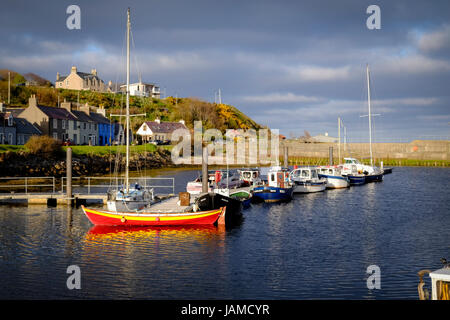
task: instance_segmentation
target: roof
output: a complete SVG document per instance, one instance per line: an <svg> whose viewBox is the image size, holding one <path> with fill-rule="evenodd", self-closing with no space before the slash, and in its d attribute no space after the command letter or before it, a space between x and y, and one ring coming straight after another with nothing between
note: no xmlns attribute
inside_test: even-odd
<svg viewBox="0 0 450 320"><path fill-rule="evenodd" d="M75 73L83 79L92 79L96 78L98 81L102 81L103 82L97 75L90 74L90 73L81 72L77 72ZM68 76L68 75L66 76L59 76L59 79L55 81L57 82L60 82L65 80Z"/></svg>
<svg viewBox="0 0 450 320"><path fill-rule="evenodd" d="M7 109L6 110L6 111L11 112L14 118L17 118L23 110L26 110L23 108L9 108Z"/></svg>
<svg viewBox="0 0 450 320"><path fill-rule="evenodd" d="M67 120L72 120L77 121L78 119L64 108L50 107L42 106L38 105L37 107L49 117L49 118Z"/></svg>
<svg viewBox="0 0 450 320"><path fill-rule="evenodd" d="M75 115L78 121L85 122L93 122L95 121L91 116L86 114L85 112L77 110L73 110L70 112Z"/></svg>
<svg viewBox="0 0 450 320"><path fill-rule="evenodd" d="M110 124L110 120L103 116L102 114L98 113L90 113L90 117L95 121L98 123L106 124Z"/></svg>
<svg viewBox="0 0 450 320"><path fill-rule="evenodd" d="M163 122L159 123L155 121L146 121L147 126L154 132L159 133L170 133L177 129L186 129L185 125L179 122Z"/></svg>
<svg viewBox="0 0 450 320"><path fill-rule="evenodd" d="M43 133L33 125L27 120L23 118L15 118L16 126L17 133L36 135L39 135Z"/></svg>

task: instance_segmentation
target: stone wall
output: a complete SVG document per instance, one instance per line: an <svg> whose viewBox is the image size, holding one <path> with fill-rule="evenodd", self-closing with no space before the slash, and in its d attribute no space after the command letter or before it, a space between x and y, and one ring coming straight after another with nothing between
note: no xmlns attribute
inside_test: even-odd
<svg viewBox="0 0 450 320"><path fill-rule="evenodd" d="M403 159L426 160L450 160L450 141L434 140L416 140L409 143L372 143L373 157L376 159ZM338 143L305 143L293 140L285 140L280 143L280 156L283 156L283 150L284 146L288 147L289 157L325 158L329 158L329 147L333 147L333 157L338 158ZM347 143L344 151L344 146L341 142L341 157L369 158L369 143Z"/></svg>

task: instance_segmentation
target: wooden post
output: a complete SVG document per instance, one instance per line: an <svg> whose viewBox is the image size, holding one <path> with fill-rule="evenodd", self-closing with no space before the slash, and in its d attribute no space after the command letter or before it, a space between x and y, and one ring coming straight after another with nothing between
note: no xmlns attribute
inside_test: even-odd
<svg viewBox="0 0 450 320"><path fill-rule="evenodd" d="M289 163L288 162L288 147L286 146L284 146L284 167L287 168Z"/></svg>
<svg viewBox="0 0 450 320"><path fill-rule="evenodd" d="M333 147L329 147L329 165L332 166L333 164Z"/></svg>
<svg viewBox="0 0 450 320"><path fill-rule="evenodd" d="M72 150L69 146L69 148L67 148L66 161L66 181L67 185L66 187L66 191L68 202L69 203L71 202L72 194Z"/></svg>
<svg viewBox="0 0 450 320"><path fill-rule="evenodd" d="M206 146L203 146L202 159L202 191L203 193L207 193L208 191L208 151Z"/></svg>

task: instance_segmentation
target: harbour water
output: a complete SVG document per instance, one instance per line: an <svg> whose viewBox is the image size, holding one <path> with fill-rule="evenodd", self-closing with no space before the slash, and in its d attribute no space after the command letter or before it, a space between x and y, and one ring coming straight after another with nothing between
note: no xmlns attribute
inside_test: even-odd
<svg viewBox="0 0 450 320"><path fill-rule="evenodd" d="M230 229L220 230L215 227L115 229L94 228L79 209L62 206L51 208L43 206L0 206L0 299L290 299L417 299L418 270L423 269L439 269L441 256L450 259L450 199L448 191L450 168L396 167L393 173L385 176L383 182L313 194L296 194L291 202L283 204L256 204L243 212L244 218L241 224ZM186 182L196 177L199 171L187 170L156 172L176 179L176 192L185 190ZM81 273L81 289L68 290L66 283L69 274L65 273L70 264L79 266ZM367 268L372 265L379 265L381 289L367 289Z"/></svg>

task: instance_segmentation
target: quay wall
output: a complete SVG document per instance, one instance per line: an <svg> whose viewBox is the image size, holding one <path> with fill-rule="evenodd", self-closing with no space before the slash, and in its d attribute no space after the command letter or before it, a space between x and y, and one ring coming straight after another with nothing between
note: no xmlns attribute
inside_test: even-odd
<svg viewBox="0 0 450 320"><path fill-rule="evenodd" d="M423 160L450 160L450 141L434 140L416 140L409 143L372 143L373 157L376 159L400 159ZM288 157L325 158L329 158L329 147L333 147L333 158L338 159L338 143L306 143L294 140L284 140L280 142L280 156L283 157L284 147L288 146ZM344 144L341 142L341 157L370 158L369 143L347 143L344 151Z"/></svg>

